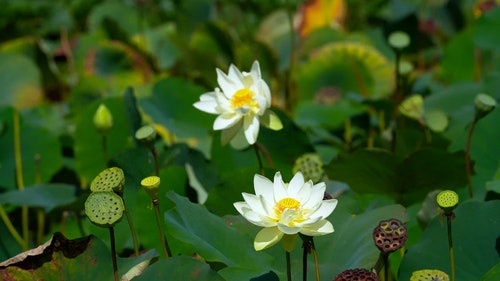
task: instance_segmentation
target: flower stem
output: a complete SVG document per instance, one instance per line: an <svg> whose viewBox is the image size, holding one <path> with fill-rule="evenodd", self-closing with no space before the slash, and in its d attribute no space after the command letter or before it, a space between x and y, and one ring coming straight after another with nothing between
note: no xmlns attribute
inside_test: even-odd
<svg viewBox="0 0 500 281"><path fill-rule="evenodd" d="M319 263L319 262L316 249L315 248L314 241L312 237L311 238L311 248L314 259L315 266L316 280L316 281L320 281Z"/></svg>
<svg viewBox="0 0 500 281"><path fill-rule="evenodd" d="M155 164L155 174L158 178L159 176L159 157L158 152L153 144L150 149L152 154L154 158Z"/></svg>
<svg viewBox="0 0 500 281"><path fill-rule="evenodd" d="M24 190L22 163L21 147L20 132L19 115L16 109L13 112L14 142L16 174L16 179L19 190ZM28 206L22 206L22 235L24 242L22 245L24 251L28 250L29 231L28 210Z"/></svg>
<svg viewBox="0 0 500 281"><path fill-rule="evenodd" d="M452 231L451 222L453 215L454 217L453 213L446 215L447 221L448 241L450 258L451 278L452 281L455 281L455 272L454 255L452 237Z"/></svg>
<svg viewBox="0 0 500 281"><path fill-rule="evenodd" d="M304 242L303 245L303 260L302 258L303 266L303 281L307 281L307 256L309 252L310 249L308 245Z"/></svg>
<svg viewBox="0 0 500 281"><path fill-rule="evenodd" d="M26 242L25 242L21 236L17 231L13 225L10 219L4 209L2 205L0 205L0 216L2 219L7 228L11 234L21 247L23 249L27 248Z"/></svg>
<svg viewBox="0 0 500 281"><path fill-rule="evenodd" d="M109 227L109 231L110 237L112 261L113 267L114 279L115 281L119 281L118 270L116 255L115 244L114 227Z"/></svg>
<svg viewBox="0 0 500 281"><path fill-rule="evenodd" d="M107 165L108 161L108 155L107 144L107 140L106 135L102 135L102 148L103 158L106 165Z"/></svg>
<svg viewBox="0 0 500 281"><path fill-rule="evenodd" d="M152 201L152 203L154 207L156 220L161 242L163 251L165 256L168 257L172 256L171 255L169 249L167 240L163 232L162 225L161 227L160 214L159 201L160 200L156 199Z"/></svg>
<svg viewBox="0 0 500 281"><path fill-rule="evenodd" d="M129 226L132 235L134 250L136 256L139 256L139 249L137 236L132 218L129 211L128 212L128 208L125 207L125 212Z"/></svg>
<svg viewBox="0 0 500 281"><path fill-rule="evenodd" d="M259 150L256 144L254 144L253 147L254 147L254 151L255 151L259 166L260 174L263 175L265 174L263 165L262 160L260 155Z"/></svg>
<svg viewBox="0 0 500 281"><path fill-rule="evenodd" d="M291 277L291 267L290 256L290 252L289 252L285 250L286 260L287 276L287 281L291 281L292 280Z"/></svg>
<svg viewBox="0 0 500 281"><path fill-rule="evenodd" d="M466 174L468 186L469 194L470 198L474 198L473 188L471 178L470 154L470 150L471 142L472 137L475 126L478 120L479 119L475 117L471 124L468 135L466 144L465 153L465 162Z"/></svg>
<svg viewBox="0 0 500 281"><path fill-rule="evenodd" d="M36 213L37 211L37 225L36 238L36 242L39 246L42 243L44 231L45 221L45 214L42 208L37 208ZM34 158L35 162L35 183L39 185L42 181L41 174L41 158L40 154L36 154Z"/></svg>

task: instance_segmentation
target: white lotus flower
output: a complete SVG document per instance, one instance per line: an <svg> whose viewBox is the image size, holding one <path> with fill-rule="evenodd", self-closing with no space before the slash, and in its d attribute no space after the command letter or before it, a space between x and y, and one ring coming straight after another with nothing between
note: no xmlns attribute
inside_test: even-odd
<svg viewBox="0 0 500 281"><path fill-rule="evenodd" d="M301 172L296 173L289 184L285 184L280 173L275 173L274 183L268 179L260 175L255 175L254 182L255 195L246 193L242 194L245 202L237 202L233 204L237 211L253 224L264 227L257 235L254 241L254 247L257 251L265 249L275 244L282 239L285 234L292 235L299 233L310 236L319 236L331 233L335 230L332 225L326 218L332 213L336 206L338 201L334 199L323 200L324 194L326 187L325 183L321 182L315 185L310 180L305 182Z"/></svg>
<svg viewBox="0 0 500 281"><path fill-rule="evenodd" d="M278 130L282 128L282 124L278 117L268 109L271 105L271 95L269 87L261 77L259 64L256 60L252 66L250 73L245 72L241 72L233 65L229 66L229 71L227 75L217 68L217 80L220 87L215 88L215 91L202 94L199 101L193 104L195 108L208 113L219 115L216 119L213 125L213 130L222 130L222 143L225 144L230 141L233 146L239 148L254 144L257 139L259 131L259 122L274 130Z"/></svg>

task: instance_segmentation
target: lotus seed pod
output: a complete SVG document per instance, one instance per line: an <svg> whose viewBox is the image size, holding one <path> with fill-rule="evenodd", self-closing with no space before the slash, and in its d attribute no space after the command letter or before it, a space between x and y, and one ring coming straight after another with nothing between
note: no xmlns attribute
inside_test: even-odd
<svg viewBox="0 0 500 281"><path fill-rule="evenodd" d="M156 176L152 176L145 178L141 181L141 185L143 188L151 198L153 200L158 200L159 196L158 192L159 190L160 182L160 178Z"/></svg>
<svg viewBox="0 0 500 281"><path fill-rule="evenodd" d="M430 270L426 269L424 270L420 270L413 272L410 281L450 281L449 276L445 273L439 270Z"/></svg>
<svg viewBox="0 0 500 281"><path fill-rule="evenodd" d="M380 221L377 227L375 227L373 233L373 237L375 244L380 251L387 254L395 251L403 247L407 239L407 230L405 226L402 222L397 219L393 219L385 220Z"/></svg>
<svg viewBox="0 0 500 281"><path fill-rule="evenodd" d="M441 192L436 196L436 200L438 205L446 214L450 214L457 206L459 202L459 198L457 193L451 190L445 190Z"/></svg>
<svg viewBox="0 0 500 281"><path fill-rule="evenodd" d="M402 75L408 75L412 72L414 68L412 64L408 61L405 60L401 60L399 63L398 68L399 73Z"/></svg>
<svg viewBox="0 0 500 281"><path fill-rule="evenodd" d="M121 220L125 207L122 198L113 192L94 192L90 194L85 202L85 212L90 221L95 224L102 227L112 227Z"/></svg>
<svg viewBox="0 0 500 281"><path fill-rule="evenodd" d="M135 138L149 147L153 146L156 138L156 131L153 127L149 125L145 125L136 131L135 136Z"/></svg>
<svg viewBox="0 0 500 281"><path fill-rule="evenodd" d="M95 113L93 118L93 122L95 127L98 132L104 135L112 128L113 124L113 118L111 113L107 107L103 104L100 104Z"/></svg>
<svg viewBox="0 0 500 281"><path fill-rule="evenodd" d="M476 116L477 120L482 118L489 114L496 106L496 100L487 94L481 93L476 96L474 103L475 103Z"/></svg>
<svg viewBox="0 0 500 281"><path fill-rule="evenodd" d="M352 269L346 270L341 273L335 277L334 281L380 281L379 277L375 273L370 271L366 269L362 269L356 268L358 269Z"/></svg>
<svg viewBox="0 0 500 281"><path fill-rule="evenodd" d="M410 43L410 38L407 33L400 31L395 31L390 34L388 39L389 45L395 49L400 50L406 48Z"/></svg>
<svg viewBox="0 0 500 281"><path fill-rule="evenodd" d="M315 183L319 182L324 174L323 167L323 163L320 157L317 153L306 153L301 156L295 160L295 163L293 167L293 172L294 174L300 171L304 176L305 180L311 180Z"/></svg>
<svg viewBox="0 0 500 281"><path fill-rule="evenodd" d="M125 181L124 174L122 169L117 167L112 167L106 169L102 171L95 177L91 183L90 190L93 192L101 192L105 191L110 192L114 192L121 196L123 192Z"/></svg>

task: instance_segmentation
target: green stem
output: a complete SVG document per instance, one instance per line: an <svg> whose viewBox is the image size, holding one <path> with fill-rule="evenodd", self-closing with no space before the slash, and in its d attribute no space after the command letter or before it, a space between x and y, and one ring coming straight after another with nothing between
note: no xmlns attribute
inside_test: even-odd
<svg viewBox="0 0 500 281"><path fill-rule="evenodd" d="M44 231L45 221L45 214L43 210L44 209L38 208L37 211L37 227L36 242L38 246L42 243ZM36 154L34 159L35 161L35 183L39 185L42 181L41 176L41 158L40 154Z"/></svg>
<svg viewBox="0 0 500 281"><path fill-rule="evenodd" d="M311 248L314 260L315 265L316 281L320 281L319 263L319 262L316 249L315 248L313 237L311 237Z"/></svg>
<svg viewBox="0 0 500 281"><path fill-rule="evenodd" d="M303 281L307 281L307 258L309 251L310 248L309 248L308 244L304 242L303 245L303 255L302 259L303 273Z"/></svg>
<svg viewBox="0 0 500 281"><path fill-rule="evenodd" d="M471 141L474 129L476 124L478 120L479 119L475 117L470 127L467 139L465 151L465 162L466 174L468 186L469 194L470 198L473 198L474 196L473 188L471 178L471 174L470 155L470 151Z"/></svg>
<svg viewBox="0 0 500 281"><path fill-rule="evenodd" d="M106 135L102 135L102 148L103 158L106 165L107 167L108 159L107 142L107 140Z"/></svg>
<svg viewBox="0 0 500 281"><path fill-rule="evenodd" d="M139 249L138 240L134 225L132 218L129 211L128 212L128 208L125 207L125 212L129 226L133 241L134 251L136 256L139 256Z"/></svg>
<svg viewBox="0 0 500 281"><path fill-rule="evenodd" d="M286 83L285 88L286 86L285 95L285 108L289 111L292 109L296 101L295 91L294 90L292 78L293 71L295 58L296 48L295 40L296 35L294 30L293 17L293 11L291 7L290 1L286 0L286 6L288 23L290 28L290 50L289 63L289 67L286 73L285 72L286 78L285 76Z"/></svg>
<svg viewBox="0 0 500 281"><path fill-rule="evenodd" d="M448 240L449 250L450 258L451 278L452 281L455 281L455 270L454 255L452 237L452 231L451 222L453 215L453 213L449 215L446 215L447 220Z"/></svg>
<svg viewBox="0 0 500 281"><path fill-rule="evenodd" d="M158 199L154 199L152 202L155 210L155 213L158 231L159 231L160 239L162 246L163 251L165 256L168 257L172 256L171 255L169 249L167 240L163 232L162 225L161 227L160 214L159 201Z"/></svg>
<svg viewBox="0 0 500 281"><path fill-rule="evenodd" d="M389 263L388 259L389 255L387 254L385 254L384 256L383 254L384 271L384 280L387 281L389 280Z"/></svg>
<svg viewBox="0 0 500 281"><path fill-rule="evenodd" d="M10 219L4 209L2 205L0 205L0 216L2 219L7 228L11 234L21 247L23 249L27 248L26 242L25 242L21 236L17 231L13 225Z"/></svg>
<svg viewBox="0 0 500 281"><path fill-rule="evenodd" d="M109 227L110 240L111 246L112 261L113 267L114 279L115 281L119 281L118 270L116 254L115 245L114 227Z"/></svg>
<svg viewBox="0 0 500 281"><path fill-rule="evenodd" d="M290 252L289 252L285 250L286 259L287 281L291 281L292 280L291 275L291 265Z"/></svg>
<svg viewBox="0 0 500 281"><path fill-rule="evenodd" d="M265 174L263 165L262 160L260 155L259 150L256 144L253 145L254 149L258 162L259 166L260 174L263 175Z"/></svg>
<svg viewBox="0 0 500 281"><path fill-rule="evenodd" d="M13 112L14 142L15 161L16 171L16 179L19 190L24 190L22 163L21 146L20 133L19 114L15 109ZM24 251L28 250L29 231L28 210L28 206L22 206L22 236L24 241L23 246Z"/></svg>
<svg viewBox="0 0 500 281"><path fill-rule="evenodd" d="M152 154L154 158L155 164L155 175L159 177L159 157L158 152L153 144L152 147L150 149Z"/></svg>

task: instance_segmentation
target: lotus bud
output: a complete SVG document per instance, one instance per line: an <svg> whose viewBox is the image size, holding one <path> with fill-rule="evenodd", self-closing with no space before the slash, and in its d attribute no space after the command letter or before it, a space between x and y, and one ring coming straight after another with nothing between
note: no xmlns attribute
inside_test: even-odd
<svg viewBox="0 0 500 281"><path fill-rule="evenodd" d="M93 118L93 122L95 127L98 132L104 135L112 128L113 124L113 117L111 113L107 107L104 104L100 104L95 113Z"/></svg>

